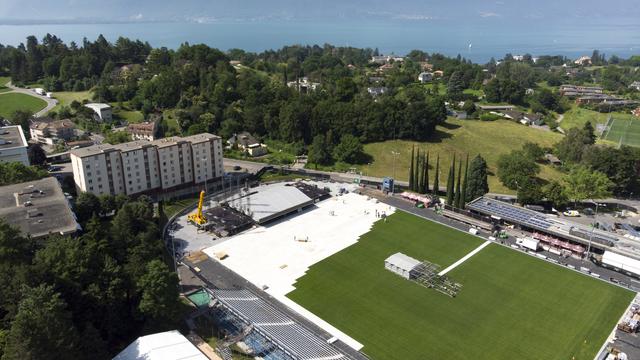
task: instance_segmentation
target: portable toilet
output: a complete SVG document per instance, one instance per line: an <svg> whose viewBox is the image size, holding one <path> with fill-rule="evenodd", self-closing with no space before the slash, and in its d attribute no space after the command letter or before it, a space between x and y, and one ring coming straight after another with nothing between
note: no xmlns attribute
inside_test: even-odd
<svg viewBox="0 0 640 360"><path fill-rule="evenodd" d="M383 180L382 189L385 192L392 192L394 189L394 179L389 177L385 177Z"/></svg>

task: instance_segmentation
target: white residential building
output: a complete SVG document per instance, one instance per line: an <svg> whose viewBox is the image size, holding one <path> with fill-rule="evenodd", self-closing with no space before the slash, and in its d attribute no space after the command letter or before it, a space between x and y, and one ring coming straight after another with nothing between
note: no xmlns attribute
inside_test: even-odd
<svg viewBox="0 0 640 360"><path fill-rule="evenodd" d="M222 150L222 141L220 137L206 133L185 137L174 137L151 141L139 140L117 145L102 144L70 151L75 184L79 190L96 194L124 194L131 195L141 193L175 189L223 177Z"/></svg>
<svg viewBox="0 0 640 360"><path fill-rule="evenodd" d="M108 122L112 120L112 109L110 105L102 103L89 103L84 105L84 106L93 110L95 114L94 117L95 121Z"/></svg>
<svg viewBox="0 0 640 360"><path fill-rule="evenodd" d="M27 152L28 143L27 142L22 129L20 126L9 126L5 127L0 127L0 162L19 162L29 167L30 164Z"/></svg>
<svg viewBox="0 0 640 360"><path fill-rule="evenodd" d="M429 72L423 72L419 74L418 79L421 83L424 83L432 81L433 77L433 73Z"/></svg>
<svg viewBox="0 0 640 360"><path fill-rule="evenodd" d="M30 131L31 139L39 143L52 145L59 141L67 141L72 139L75 135L75 125L71 120L67 119L62 120L42 121L34 121L30 126Z"/></svg>

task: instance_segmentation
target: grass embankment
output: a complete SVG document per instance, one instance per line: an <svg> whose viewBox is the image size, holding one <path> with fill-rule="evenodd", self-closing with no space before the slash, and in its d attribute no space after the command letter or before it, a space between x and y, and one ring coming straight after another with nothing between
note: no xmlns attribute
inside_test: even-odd
<svg viewBox="0 0 640 360"><path fill-rule="evenodd" d="M81 91L77 92L67 91L63 91L59 92L54 92L53 97L58 100L58 105L53 108L52 111L58 111L63 106L69 106L73 101L77 101L81 103L85 100L89 101L91 98L91 91Z"/></svg>
<svg viewBox="0 0 640 360"><path fill-rule="evenodd" d="M11 90L5 85L11 80L10 77L4 77L0 76L0 93L6 92Z"/></svg>
<svg viewBox="0 0 640 360"><path fill-rule="evenodd" d="M448 273L449 277L464 286L456 298L452 298L399 277L384 268L384 259L398 251L415 258L439 264L444 268L458 260L481 243L481 239L402 212L390 216L386 222L379 222L354 245L312 266L303 278L299 279L289 297L364 345L363 351L373 359L503 359L592 360L632 298L634 293L499 245L491 244Z"/></svg>
<svg viewBox="0 0 640 360"><path fill-rule="evenodd" d="M449 118L445 124L437 127L437 132L429 142L419 142L398 140L367 144L364 146L365 152L373 157L372 165L362 165L357 168L365 174L378 177L392 176L394 167L397 179L407 181L409 172L411 152L413 144L422 151L429 151L431 159L430 163L431 167L430 176L432 182L435 175L435 155L440 154L440 186L445 186L449 167L452 161L453 154L457 154L458 159L469 154L470 160L479 153L486 159L490 173L488 180L491 192L502 193L515 193L502 185L496 175L498 158L502 155L519 148L526 142L534 142L539 144L543 147L550 147L562 138L561 134L530 128L511 121L501 120L490 122L484 122L473 120L461 120ZM540 178L547 180L557 179L561 177L561 173L556 169L547 165L541 165ZM393 153L398 151L399 155L394 157Z"/></svg>
<svg viewBox="0 0 640 360"><path fill-rule="evenodd" d="M0 95L0 117L9 118L15 111L19 110L28 111L32 113L36 113L46 107L47 103L43 100L32 96L20 93L5 93Z"/></svg>

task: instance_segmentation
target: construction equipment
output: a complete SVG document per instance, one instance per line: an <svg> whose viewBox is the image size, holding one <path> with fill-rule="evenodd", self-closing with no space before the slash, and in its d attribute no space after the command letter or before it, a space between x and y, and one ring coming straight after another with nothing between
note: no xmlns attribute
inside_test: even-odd
<svg viewBox="0 0 640 360"><path fill-rule="evenodd" d="M202 211L203 204L204 200L205 192L204 190L200 192L199 202L198 204L197 211L193 213L188 216L188 221L192 222L196 225L203 225L207 223L207 220Z"/></svg>

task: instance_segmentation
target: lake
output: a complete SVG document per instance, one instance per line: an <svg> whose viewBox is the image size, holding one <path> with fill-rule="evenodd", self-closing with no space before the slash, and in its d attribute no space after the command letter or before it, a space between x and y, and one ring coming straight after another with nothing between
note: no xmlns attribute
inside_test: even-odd
<svg viewBox="0 0 640 360"><path fill-rule="evenodd" d="M85 24L19 25L0 25L0 43L14 45L24 42L27 35L35 35L40 39L47 33L55 34L66 42L75 41L80 44L84 36L93 41L100 33L113 42L119 35L149 41L154 47L165 46L174 49L184 42L205 44L224 50L239 48L252 51L280 48L285 45L300 44L320 44L329 43L334 45L377 48L384 53L404 54L413 49L419 49L429 52L438 52L452 56L459 54L476 62L485 62L492 57L501 58L505 53L519 54L530 53L534 55L549 54L559 54L574 58L584 55L590 55L594 48L608 55L614 54L624 57L634 54L640 54L640 21L606 23L589 21L587 25L580 23L545 23L531 19L524 23L505 20L495 21L476 21L469 23L461 21L442 20L424 21L358 21L256 22L221 22L200 24L175 22L163 23Z"/></svg>

